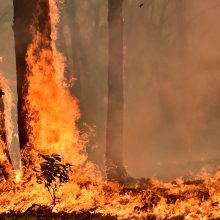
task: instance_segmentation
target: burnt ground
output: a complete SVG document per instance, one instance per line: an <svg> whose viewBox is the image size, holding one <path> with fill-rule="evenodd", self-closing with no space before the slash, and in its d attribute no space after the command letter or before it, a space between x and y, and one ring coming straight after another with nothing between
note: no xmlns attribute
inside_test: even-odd
<svg viewBox="0 0 220 220"><path fill-rule="evenodd" d="M206 186L204 180L196 179L198 180L185 180L183 185L194 186L192 189L186 190L180 194L174 194L169 191L169 189L158 186L159 187L152 187L150 180L139 180L139 187L135 188L129 185L125 186L120 189L119 194L120 195L128 194L133 197L138 195L141 193L146 202L140 207L139 206L134 208L134 212L137 211L141 211L146 212L152 209L159 202L162 197L166 199L166 203L169 204L174 205L177 200L188 202L188 199L193 198L197 199L199 204L200 203L204 202L210 198L209 190ZM53 213L51 207L33 204L25 213L16 213L12 211L8 213L0 214L0 220L115 220L118 218L114 216L103 216L99 213L95 213L95 207L90 210L83 210L79 213L67 213L63 212L57 213ZM132 220L157 220L156 216L149 214L147 217L139 219L133 217ZM184 220L186 216L180 215L182 216L176 216L171 218L167 217L163 220ZM112 188L107 186L105 188L106 194L112 194ZM216 201L210 204L210 209L219 205L219 201ZM220 218L212 218L211 216L207 216L207 220L220 220ZM178 187L178 182L174 181L171 183Z"/></svg>
<svg viewBox="0 0 220 220"><path fill-rule="evenodd" d="M0 214L0 219L3 220L114 220L118 219L110 216L102 216L99 214L82 213L80 214L50 214L48 213L47 215L43 214L29 213L25 213L23 214L13 214L5 215L7 214L1 215Z"/></svg>
<svg viewBox="0 0 220 220"><path fill-rule="evenodd" d="M35 206L35 210L34 212L32 207L27 212L23 213L13 213L13 212L6 214L0 214L0 220L117 220L117 217L111 216L103 216L100 214L93 214L89 212L79 213L53 213L47 208L49 207L43 207L37 206L37 210ZM134 220L157 220L156 216L154 215L148 215L150 216L143 218L139 219L131 218ZM177 216L170 218L166 218L163 220L184 220L185 216L180 215L182 216ZM208 218L208 220L220 220L220 218Z"/></svg>
<svg viewBox="0 0 220 220"><path fill-rule="evenodd" d="M6 214L0 215L0 220L117 220L117 218L116 217L108 216L102 216L99 214L84 213L76 214L64 214L66 213L60 214L54 214L50 213L46 214L32 213L14 214L12 213L10 214ZM183 216L177 216L176 217L168 218L163 219L165 220L183 220L186 218ZM154 220L158 219L153 215L149 215L148 217L140 219L132 219L135 220ZM207 220L220 220L220 218L210 218Z"/></svg>

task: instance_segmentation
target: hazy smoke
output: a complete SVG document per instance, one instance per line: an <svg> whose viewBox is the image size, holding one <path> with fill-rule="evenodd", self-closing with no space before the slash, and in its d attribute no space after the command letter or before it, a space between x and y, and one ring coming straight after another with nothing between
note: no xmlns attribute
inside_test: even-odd
<svg viewBox="0 0 220 220"><path fill-rule="evenodd" d="M130 28L127 38L127 44L125 81L126 109L125 161L131 174L135 176L156 176L160 177L184 175L191 170L197 170L212 160L218 160L220 140L219 136L220 124L220 81L219 68L220 63L219 42L220 32L218 27L219 11L220 13L219 1L205 1L195 0L193 1L184 1L180 8L175 8L175 4L182 1L167 1L166 11L163 7L162 1L153 1L154 9L146 4L141 9L137 7L134 0L130 10L125 11L125 21ZM129 20L134 21L130 27ZM181 17L177 14L181 11ZM160 21L162 15L164 20Z"/></svg>

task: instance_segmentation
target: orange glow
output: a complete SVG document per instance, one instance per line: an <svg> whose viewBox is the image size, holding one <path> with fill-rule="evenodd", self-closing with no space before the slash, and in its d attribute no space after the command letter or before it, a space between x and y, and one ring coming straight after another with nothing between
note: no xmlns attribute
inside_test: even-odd
<svg viewBox="0 0 220 220"><path fill-rule="evenodd" d="M29 48L27 53L28 75L28 93L26 99L26 109L28 113L29 133L30 143L34 150L39 153L45 153L49 154L56 153L60 154L64 160L75 165L79 165L84 162L86 158L82 151L84 150L84 146L80 138L79 131L76 126L76 122L80 116L80 115L76 98L71 97L69 90L65 86L64 70L65 64L63 55L57 51L55 43L56 39L56 26L59 19L58 9L55 1L50 1L50 20L44 22L51 23L51 34L50 32L51 41L48 37L48 30L44 29L43 33L39 32L38 29L37 22L42 12L38 7L31 30L33 35L33 41ZM45 27L50 26L50 24L46 24Z"/></svg>
<svg viewBox="0 0 220 220"><path fill-rule="evenodd" d="M1 165L0 170L7 173L7 175L3 175L8 178L12 177L12 164L10 160L10 158L9 151L12 139L13 129L14 129L12 121L12 116L13 98L11 90L9 85L9 81L0 73L0 87L4 93L5 95L2 96L0 101L1 109L0 113L1 127L2 125L1 129L0 148L0 163ZM0 58L0 62L2 62L4 58ZM5 138L3 138L3 133L5 133Z"/></svg>
<svg viewBox="0 0 220 220"><path fill-rule="evenodd" d="M5 123L7 139L7 145L10 149L14 127L12 120L12 109L14 106L13 97L12 92L9 85L9 81L1 74L0 75L0 84L2 89L5 94L6 95L3 95L4 111Z"/></svg>

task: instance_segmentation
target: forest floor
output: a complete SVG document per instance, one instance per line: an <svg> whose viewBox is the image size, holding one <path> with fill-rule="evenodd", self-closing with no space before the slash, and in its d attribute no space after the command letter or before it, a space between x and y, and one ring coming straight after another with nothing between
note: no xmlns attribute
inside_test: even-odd
<svg viewBox="0 0 220 220"><path fill-rule="evenodd" d="M56 213L58 214L50 213L42 213L26 212L28 213L17 214L19 213L15 214L11 213L12 214L4 214L0 215L0 219L3 220L117 220L117 217L109 216L103 216L99 214L83 213L78 214L74 213L69 214L65 213ZM134 220L157 220L157 217L154 215L149 215L149 216L142 218L131 218ZM181 215L177 216L169 218L165 218L164 220L182 220L186 219L184 215ZM207 220L220 220L220 218L207 218Z"/></svg>
<svg viewBox="0 0 220 220"><path fill-rule="evenodd" d="M99 214L83 213L78 214L76 213L66 214L68 213L53 213L49 212L45 213L45 210L40 210L42 211L41 213L39 209L39 212L33 212L29 211L25 213L16 213L4 214L0 215L0 219L3 220L116 220L117 218L109 216L103 216Z"/></svg>
<svg viewBox="0 0 220 220"><path fill-rule="evenodd" d="M220 220L220 199L220 177L219 175L214 178L189 180L177 180L166 183L154 182L151 180L140 180L138 186L135 187L131 184L121 186L117 192L118 197L117 204L114 203L111 196L115 194L115 188L105 186L104 190L106 194L105 197L107 202L107 206L103 206L103 211L106 208L112 207L112 211L100 212L98 214L97 207L95 205L86 210L82 208L80 212L67 213L66 211L54 213L51 206L38 205L33 203L24 213L14 212L13 209L9 212L0 214L0 220L114 220L118 219L135 220L186 220L184 219L192 220L202 219L211 220ZM141 203L139 203L131 208L126 209L136 198L140 198ZM129 215L120 215L120 212L128 209ZM141 218L137 218L139 213L143 214ZM159 219L156 214L161 215ZM10 199L6 201L10 203ZM4 206L7 206L6 202Z"/></svg>

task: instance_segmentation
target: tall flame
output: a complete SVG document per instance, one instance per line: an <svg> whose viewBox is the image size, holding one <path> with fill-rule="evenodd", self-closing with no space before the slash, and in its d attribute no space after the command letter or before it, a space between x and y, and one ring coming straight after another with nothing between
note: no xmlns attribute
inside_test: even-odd
<svg viewBox="0 0 220 220"><path fill-rule="evenodd" d="M13 96L9 85L9 81L4 77L2 73L0 73L0 87L4 93L6 95L4 95L0 98L1 100L1 104L0 102L1 108L0 116L1 124L1 129L0 150L0 163L3 167L3 172L5 172L4 176L7 178L12 175L12 162L9 153L9 151L12 139L13 132L14 128L12 120L12 109L14 105L13 102ZM1 57L0 62L3 60Z"/></svg>
<svg viewBox="0 0 220 220"><path fill-rule="evenodd" d="M29 133L30 142L32 146L37 152L50 154L53 153L59 153L65 161L67 161L75 165L79 165L84 162L86 157L82 152L84 148L76 123L80 116L77 100L71 96L69 91L65 84L64 72L65 64L65 60L62 54L58 52L56 46L57 30L56 26L59 20L58 2L54 0L49 0L49 17L43 19L44 24L39 22L40 18L44 12L42 7L39 6L47 1L43 0L39 0L34 19L31 29L33 40L28 49L26 61L28 65L28 93L26 99L26 109L28 113Z"/></svg>
<svg viewBox="0 0 220 220"><path fill-rule="evenodd" d="M6 131L7 139L7 146L10 148L12 140L13 130L14 132L14 126L12 120L12 108L14 108L14 105L13 96L12 92L10 88L10 84L8 80L0 73L0 84L5 94L3 97L4 108L5 122Z"/></svg>

